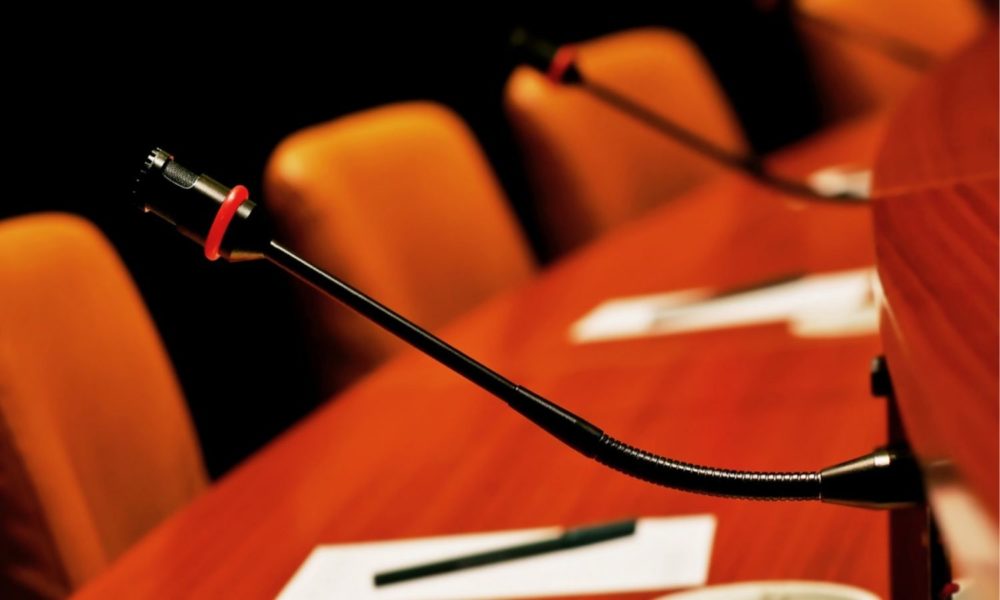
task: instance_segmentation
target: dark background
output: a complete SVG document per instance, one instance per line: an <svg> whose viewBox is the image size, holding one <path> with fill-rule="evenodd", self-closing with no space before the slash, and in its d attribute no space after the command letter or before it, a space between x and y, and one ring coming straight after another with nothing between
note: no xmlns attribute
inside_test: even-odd
<svg viewBox="0 0 1000 600"><path fill-rule="evenodd" d="M130 185L149 148L162 145L189 166L228 184L243 183L256 192L268 154L281 138L301 127L372 106L408 99L433 99L454 108L474 129L543 260L549 259L535 234L529 194L516 145L501 110L501 89L512 65L506 46L511 29L519 25L556 42L576 41L631 27L657 25L682 30L698 44L719 77L755 150L769 152L818 128L817 100L787 15L780 7L762 11L750 2L690 0L627 13L606 7L589 13L552 15L483 8L435 13L380 7L378 14L328 17L325 11L255 15L253 25L164 10L126 25L102 25L101 15L62 15L63 26L48 27L8 56L8 152L7 172L12 183L0 217L58 209L81 214L97 223L119 250L142 292L174 363L194 417L210 472L217 477L320 403L314 368L305 349L291 281L265 264L207 263L199 248L130 205Z"/></svg>

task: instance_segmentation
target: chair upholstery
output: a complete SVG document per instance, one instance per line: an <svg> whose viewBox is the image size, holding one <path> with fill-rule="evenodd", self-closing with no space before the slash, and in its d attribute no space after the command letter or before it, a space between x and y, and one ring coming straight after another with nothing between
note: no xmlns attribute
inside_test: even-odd
<svg viewBox="0 0 1000 600"><path fill-rule="evenodd" d="M796 24L821 95L824 113L829 121L860 115L865 112L894 104L924 75L921 71L901 63L888 56L877 47L863 41L872 37L896 40L921 50L936 62L945 59L972 41L988 22L978 0L877 0L795 0Z"/></svg>
<svg viewBox="0 0 1000 600"><path fill-rule="evenodd" d="M70 215L47 214L13 219L0 223L0 532L0 598L61 598L98 572L167 515L194 497L206 484L206 477L194 432L174 373L140 296L112 247L91 224Z"/></svg>
<svg viewBox="0 0 1000 600"><path fill-rule="evenodd" d="M297 132L281 143L273 153L266 172L266 204L285 240L303 255L426 328L436 328L490 296L532 275L534 260L503 193L472 134L456 115L441 105L413 101L369 110ZM313 336L326 378L327 391L333 391L403 347L401 343L347 309L309 292L304 298L315 321Z"/></svg>
<svg viewBox="0 0 1000 600"><path fill-rule="evenodd" d="M579 88L550 83L544 75L526 66L516 69L506 85L504 100L508 116L520 140L539 207L539 218L553 252L562 253L717 175L723 167L593 98ZM712 73L695 46L678 32L649 28L614 34L578 45L578 65L586 77L612 89L728 149L742 152L746 147L740 127Z"/></svg>

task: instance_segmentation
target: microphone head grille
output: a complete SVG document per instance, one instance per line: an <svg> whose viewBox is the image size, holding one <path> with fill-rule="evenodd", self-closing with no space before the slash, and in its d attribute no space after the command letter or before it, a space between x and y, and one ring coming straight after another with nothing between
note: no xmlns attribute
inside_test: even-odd
<svg viewBox="0 0 1000 600"><path fill-rule="evenodd" d="M142 172L143 175L147 174L152 170L162 170L167 163L173 160L173 156L159 148L154 148L148 155L144 164Z"/></svg>

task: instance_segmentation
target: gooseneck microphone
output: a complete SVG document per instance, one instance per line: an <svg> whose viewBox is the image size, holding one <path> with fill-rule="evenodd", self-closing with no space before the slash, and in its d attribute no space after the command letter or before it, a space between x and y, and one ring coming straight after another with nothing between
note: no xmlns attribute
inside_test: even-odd
<svg viewBox="0 0 1000 600"><path fill-rule="evenodd" d="M586 76L578 67L576 48L571 45L557 46L534 36L521 29L517 29L511 34L510 45L520 61L542 72L554 83L571 85L603 103L700 154L728 168L746 173L761 183L784 193L797 196L806 200L840 203L862 206L867 205L868 196L851 190L845 190L835 193L823 193L807 183L783 177L768 170L757 155L732 151L723 147L616 91Z"/></svg>
<svg viewBox="0 0 1000 600"><path fill-rule="evenodd" d="M893 508L920 502L923 496L920 473L910 453L889 447L816 472L756 472L719 469L672 460L630 446L608 435L595 425L522 386L512 382L343 281L313 265L270 237L263 211L258 210L242 185L228 188L206 175L197 174L177 163L171 155L157 148L149 155L136 183L135 196L143 208L174 225L180 232L204 246L207 259L222 257L229 261L265 259L354 310L509 405L513 409L576 451L623 473L662 486L703 494L761 500L812 500L876 508Z"/></svg>

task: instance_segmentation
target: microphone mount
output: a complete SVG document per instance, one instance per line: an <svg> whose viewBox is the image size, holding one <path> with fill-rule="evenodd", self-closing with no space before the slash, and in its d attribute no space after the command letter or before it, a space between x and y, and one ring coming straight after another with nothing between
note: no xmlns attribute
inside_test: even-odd
<svg viewBox="0 0 1000 600"><path fill-rule="evenodd" d="M629 446L580 417L524 387L509 380L340 279L320 269L271 238L265 215L239 186L229 188L204 174L198 174L178 164L170 154L157 148L150 153L138 178L134 196L143 209L172 224L177 230L206 248L206 255L211 261L221 256L228 261L266 260L352 309L496 397L559 440L584 455L625 474L662 486L702 494L759 500L812 500L874 508L896 508L922 502L923 490L919 469L911 455L903 449L887 448L814 472L762 472L727 470L676 461Z"/></svg>

